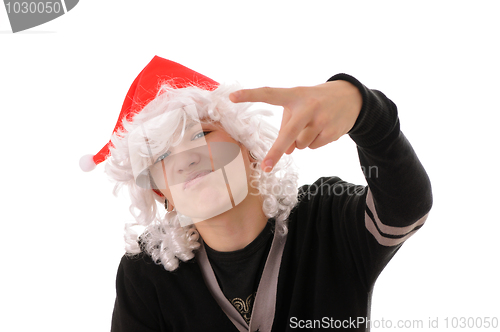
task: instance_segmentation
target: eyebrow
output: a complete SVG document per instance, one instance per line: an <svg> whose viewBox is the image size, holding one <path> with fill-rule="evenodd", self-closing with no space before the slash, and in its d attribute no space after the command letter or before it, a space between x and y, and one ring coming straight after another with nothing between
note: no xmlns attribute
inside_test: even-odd
<svg viewBox="0 0 500 332"><path fill-rule="evenodd" d="M195 125L199 123L197 122L194 121L190 122L190 123L186 125L185 130L186 131L193 127Z"/></svg>
<svg viewBox="0 0 500 332"><path fill-rule="evenodd" d="M201 126L210 126L213 124L209 123L205 123L193 121L190 122L186 125L184 130L187 131L193 127L195 125L199 124Z"/></svg>

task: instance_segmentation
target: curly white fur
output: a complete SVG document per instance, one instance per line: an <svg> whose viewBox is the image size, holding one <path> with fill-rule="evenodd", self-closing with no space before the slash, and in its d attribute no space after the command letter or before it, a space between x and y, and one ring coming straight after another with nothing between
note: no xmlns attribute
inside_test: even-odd
<svg viewBox="0 0 500 332"><path fill-rule="evenodd" d="M106 166L106 172L116 183L114 190L115 196L124 185L128 188L131 200L130 210L137 223L125 225L126 252L131 255L138 254L143 250L148 253L157 264L162 264L167 271L174 271L179 265L179 260L188 261L194 257L194 251L200 247L199 235L194 225L181 227L179 221L180 216L177 212L163 213L164 209L158 207L163 205L165 199L155 194L151 189L140 188L136 183L130 160L128 134L151 119L155 118L156 128L148 127L148 134L152 134L151 148L157 152L175 143L173 134L178 125L192 117L185 112L175 111L188 105L195 105L202 122L211 121L218 122L231 137L240 142L257 157L257 161L251 165L253 176L263 200L263 211L268 218L274 218L276 222L275 231L283 234L287 234L287 219L292 209L297 203L297 185L298 175L293 166L290 156L284 155L269 174L261 171L260 163L277 137L278 131L261 118L272 113L267 110L251 110L249 103L232 103L228 97L230 92L238 90L238 86L221 85L215 91L207 91L194 86L181 89L174 89L166 82L160 89L156 98L147 105L129 121L124 120L124 130L113 135L112 142L111 155ZM131 228L136 225L145 226L145 231L140 237L140 245L138 234Z"/></svg>

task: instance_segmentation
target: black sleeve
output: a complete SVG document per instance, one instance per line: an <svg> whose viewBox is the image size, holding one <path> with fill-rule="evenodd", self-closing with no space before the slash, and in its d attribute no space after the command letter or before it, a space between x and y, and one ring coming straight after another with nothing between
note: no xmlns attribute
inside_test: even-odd
<svg viewBox="0 0 500 332"><path fill-rule="evenodd" d="M328 80L345 80L356 86L361 92L363 99L363 106L356 122L349 135L357 145L360 162L374 202L375 210L370 212L375 213L384 225L402 227L412 225L428 213L432 205L432 195L430 181L416 154L408 141L401 131L398 117L396 105L380 91L368 89L353 77L345 74L338 74Z"/></svg>
<svg viewBox="0 0 500 332"><path fill-rule="evenodd" d="M369 292L379 274L404 242L422 226L432 205L432 196L429 178L411 146L400 129L396 105L381 92L367 88L354 78L344 73L332 77L329 81L338 80L345 80L356 86L361 92L363 99L362 109L355 124L349 134L356 144L360 161L368 186L366 187L352 185L337 178L322 178L315 183L314 187L324 189L329 195L317 195L308 203L322 214L321 220L331 220L331 223L322 223L322 234L331 234L330 241L334 257L338 257L346 271L359 278Z"/></svg>
<svg viewBox="0 0 500 332"><path fill-rule="evenodd" d="M133 264L127 256L124 256L121 261L118 270L116 281L116 298L113 312L111 330L113 332L138 332L136 331L146 332L161 331L157 323L157 319L148 307L152 301L148 301L148 299L143 299L139 294L146 294L150 292L144 292L140 289L136 282L132 282L126 272L128 266Z"/></svg>

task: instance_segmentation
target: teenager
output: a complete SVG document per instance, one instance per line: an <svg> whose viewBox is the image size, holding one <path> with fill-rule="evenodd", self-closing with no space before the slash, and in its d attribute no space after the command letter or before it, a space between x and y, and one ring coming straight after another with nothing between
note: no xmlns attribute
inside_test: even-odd
<svg viewBox="0 0 500 332"><path fill-rule="evenodd" d="M396 106L381 92L368 89L350 75L340 74L317 86L285 89L267 88L241 90L237 87L221 85L209 78L172 61L155 57L136 78L127 95L111 140L90 162L92 167L110 157L105 170L116 183L116 191L125 186L131 195L131 210L137 222L126 227L126 252L119 266L116 285L117 293L111 331L290 331L299 328L338 328L355 331L369 330L370 302L375 279L406 239L422 226L432 205L430 182L414 151L400 130ZM356 186L335 177L320 177L312 185L297 186L297 175L289 155L296 149L316 149L336 140L347 133L356 143L360 161L368 186ZM249 102L263 102L284 107L282 124L279 133L262 119L269 111L251 109ZM339 156L324 155L320 160L332 164ZM139 235L132 229L139 224L145 227Z"/></svg>

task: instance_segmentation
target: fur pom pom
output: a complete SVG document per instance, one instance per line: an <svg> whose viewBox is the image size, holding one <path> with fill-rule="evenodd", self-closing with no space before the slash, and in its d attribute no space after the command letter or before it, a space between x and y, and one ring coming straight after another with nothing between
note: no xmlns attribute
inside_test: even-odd
<svg viewBox="0 0 500 332"><path fill-rule="evenodd" d="M95 162L93 160L94 155L89 154L81 157L79 162L80 168L83 170L81 171L87 172L92 171L96 166Z"/></svg>

